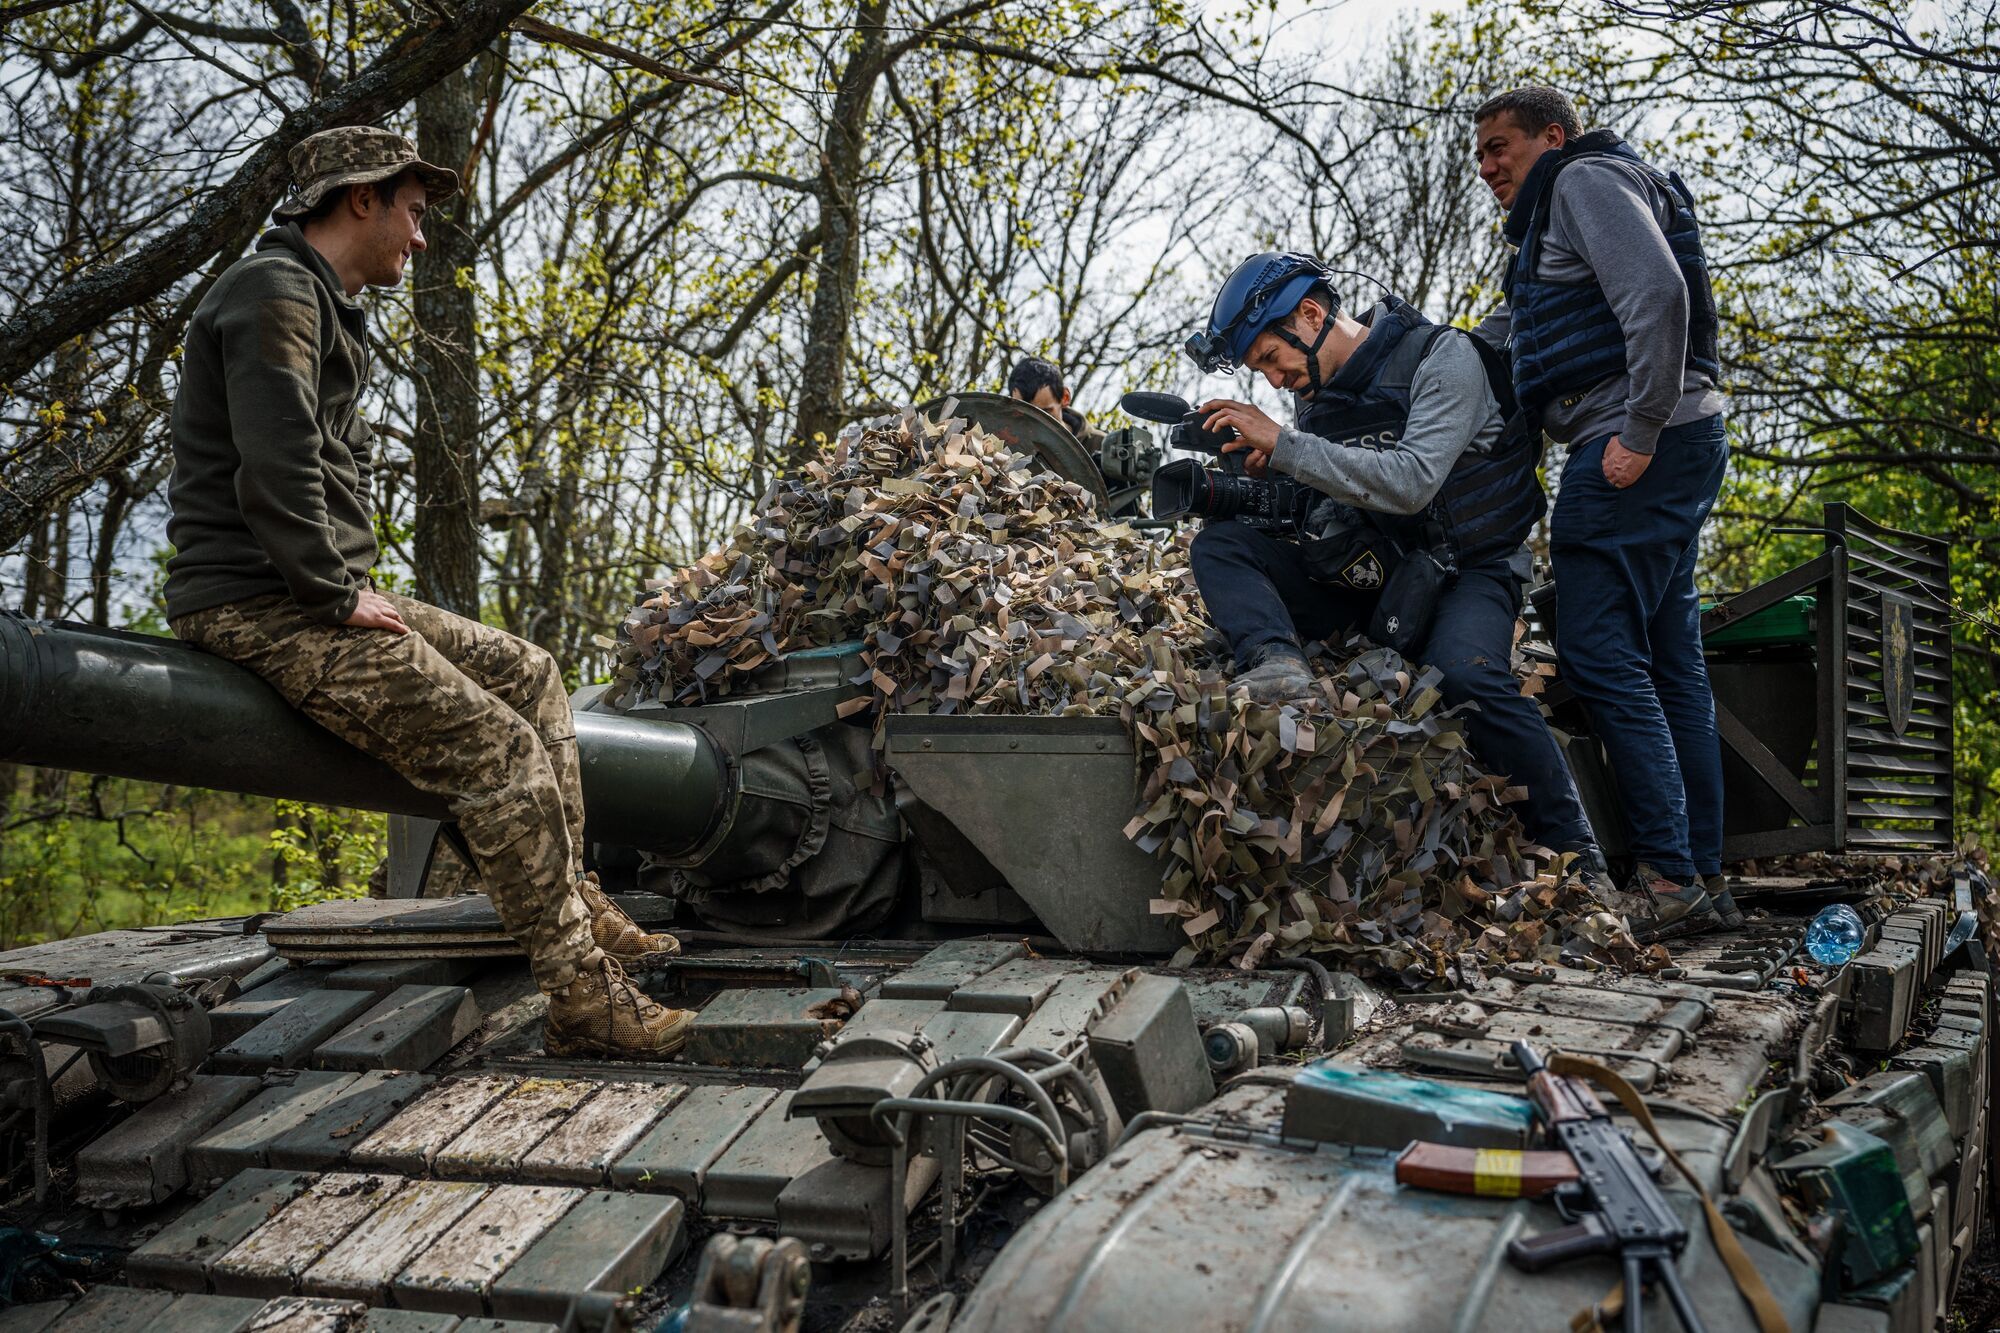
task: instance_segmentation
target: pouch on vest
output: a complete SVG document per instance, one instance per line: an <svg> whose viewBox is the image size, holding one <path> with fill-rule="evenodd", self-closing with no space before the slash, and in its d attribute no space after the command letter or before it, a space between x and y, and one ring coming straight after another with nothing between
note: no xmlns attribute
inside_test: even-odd
<svg viewBox="0 0 2000 1333"><path fill-rule="evenodd" d="M1370 595L1382 592L1397 567L1399 552L1383 534L1356 528L1344 528L1324 537L1303 539L1299 542L1307 574L1315 580Z"/></svg>
<svg viewBox="0 0 2000 1333"><path fill-rule="evenodd" d="M1391 572L1368 625L1367 636L1376 643L1390 648L1411 659L1428 636L1441 596L1454 575L1432 550L1420 547L1407 553Z"/></svg>

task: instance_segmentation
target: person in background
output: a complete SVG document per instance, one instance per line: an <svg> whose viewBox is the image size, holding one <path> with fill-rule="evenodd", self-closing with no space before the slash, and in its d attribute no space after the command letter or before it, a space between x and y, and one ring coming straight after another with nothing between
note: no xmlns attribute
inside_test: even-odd
<svg viewBox="0 0 2000 1333"><path fill-rule="evenodd" d="M1059 367L1044 359L1029 357L1016 362L1007 380L1007 395L1039 408L1060 420L1094 457L1101 451L1106 437L1105 432L1090 425L1080 412L1071 407L1071 392Z"/></svg>

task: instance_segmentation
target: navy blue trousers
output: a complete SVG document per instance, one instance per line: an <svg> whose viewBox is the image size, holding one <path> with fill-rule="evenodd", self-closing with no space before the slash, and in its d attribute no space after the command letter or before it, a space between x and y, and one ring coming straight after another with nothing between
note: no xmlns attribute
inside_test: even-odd
<svg viewBox="0 0 2000 1333"><path fill-rule="evenodd" d="M1465 719L1471 744L1488 771L1505 771L1528 792L1522 820L1535 839L1560 851L1596 846L1570 771L1534 700L1522 696L1510 669L1513 632L1520 605L1520 584L1502 560L1463 570L1442 595L1430 634L1417 657L1443 672L1442 693L1448 704L1476 703ZM1330 639L1365 625L1376 599L1308 576L1300 547L1232 521L1208 524L1192 543L1192 565L1210 620L1227 637L1239 665L1268 644Z"/></svg>
<svg viewBox="0 0 2000 1333"><path fill-rule="evenodd" d="M1558 597L1556 633L1560 673L1583 702L1618 781L1631 855L1676 878L1719 872L1723 816L1721 762L1713 699L1702 653L1695 571L1700 531L1714 505L1726 470L1728 450L1723 416L1718 415L1664 430L1651 463L1635 485L1619 491L1602 476L1602 455L1609 436L1572 450L1564 466L1551 524L1551 550Z"/></svg>

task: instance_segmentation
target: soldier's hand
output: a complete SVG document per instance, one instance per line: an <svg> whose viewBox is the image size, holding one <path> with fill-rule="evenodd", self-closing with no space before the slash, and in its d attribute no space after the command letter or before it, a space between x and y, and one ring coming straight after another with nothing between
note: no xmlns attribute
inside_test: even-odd
<svg viewBox="0 0 2000 1333"><path fill-rule="evenodd" d="M372 590L363 589L360 593L354 610L343 623L350 626L388 631L405 635L411 631L393 604L380 594Z"/></svg>
<svg viewBox="0 0 2000 1333"><path fill-rule="evenodd" d="M1653 455L1639 453L1626 449L1618 436L1614 435L1606 444L1602 460L1602 473L1614 488L1625 489L1637 482L1650 465Z"/></svg>

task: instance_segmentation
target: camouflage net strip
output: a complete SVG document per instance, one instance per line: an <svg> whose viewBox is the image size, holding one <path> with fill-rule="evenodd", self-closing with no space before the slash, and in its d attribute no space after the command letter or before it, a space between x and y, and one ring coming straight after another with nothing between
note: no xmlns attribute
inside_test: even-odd
<svg viewBox="0 0 2000 1333"><path fill-rule="evenodd" d="M1457 985L1484 968L1528 961L1658 966L1665 951L1641 950L1550 850L1530 844L1504 802L1520 795L1477 767L1438 692L1439 676L1357 639L1343 652L1319 655L1313 696L1276 709L1227 693L1226 658L1203 619L1184 541L1168 543L1098 517L1090 492L1034 465L976 426L907 415L860 429L772 491L728 543L657 587L622 625L616 700L703 703L786 652L862 639L866 695L843 706L843 713L1117 715L1135 738L1142 781L1137 811L1124 834L1164 863L1155 913L1174 915L1188 942L1174 962L1313 953L1385 973L1412 987Z"/></svg>

